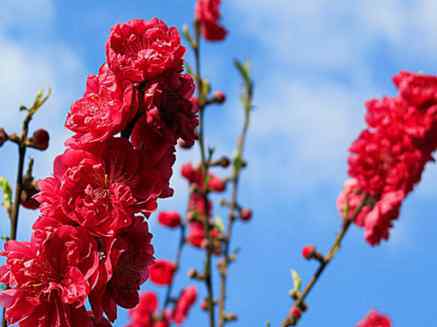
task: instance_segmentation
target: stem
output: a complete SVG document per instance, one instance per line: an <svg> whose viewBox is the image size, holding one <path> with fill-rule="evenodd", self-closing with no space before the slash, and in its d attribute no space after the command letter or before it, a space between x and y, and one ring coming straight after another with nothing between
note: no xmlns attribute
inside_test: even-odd
<svg viewBox="0 0 437 327"><path fill-rule="evenodd" d="M231 200L229 208L227 230L224 239L224 250L222 266L220 268L220 287L219 310L219 327L224 327L226 320L226 304L227 282L228 267L231 261L230 258L230 245L232 237L234 223L236 218L235 213L238 207L238 191L241 169L240 164L235 164L234 162L231 181L232 183L232 189ZM245 116L242 130L237 142L236 156L237 160L242 160L247 136L247 132L250 124L250 114L252 106L252 86L250 82L249 84L246 84L244 103Z"/></svg>
<svg viewBox="0 0 437 327"><path fill-rule="evenodd" d="M208 208L208 197L207 182L209 166L206 156L204 136L204 122L205 100L206 96L203 92L201 72L200 51L200 30L199 25L196 21L195 26L195 43L192 47L194 52L195 62L195 75L199 105L199 133L198 140L200 151L202 171L205 179L204 184L204 189L202 192L205 208ZM212 242L210 232L211 227L210 224L210 217L206 214L204 225L204 229L207 240L207 245L205 250L206 256L204 267L205 284L207 291L207 295L209 318L209 323L210 327L215 327L215 314L214 297L211 271L212 261L212 250L211 246Z"/></svg>
<svg viewBox="0 0 437 327"><path fill-rule="evenodd" d="M181 261L182 252L185 245L185 239L186 227L184 223L182 223L180 227L180 237L177 250L175 262L176 268L174 273L173 278L170 284L167 288L163 307L161 314L164 315L165 312L168 306L171 302L172 300L172 296L171 296L174 285L176 274L179 270Z"/></svg>
<svg viewBox="0 0 437 327"><path fill-rule="evenodd" d="M365 196L358 207L355 210L351 218L343 221L342 227L340 231L337 235L327 255L323 260L319 261L319 266L312 277L302 293L300 294L298 298L294 303L294 307L301 308L305 306L305 300L319 280L321 276L327 267L332 261L338 251L345 236L350 228L352 224L360 213L363 208L368 202L369 197ZM282 327L294 326L297 325L299 320L292 316L290 312L286 318L282 323Z"/></svg>
<svg viewBox="0 0 437 327"><path fill-rule="evenodd" d="M24 120L22 124L22 129L18 144L18 165L16 181L15 193L14 200L10 216L10 231L9 240L16 240L17 236L20 206L21 202L21 198L23 190L23 177L25 158L27 147L26 142L28 135L30 122L33 116L33 112L29 111ZM4 308L3 313L2 327L7 327L7 322L5 318L5 310Z"/></svg>

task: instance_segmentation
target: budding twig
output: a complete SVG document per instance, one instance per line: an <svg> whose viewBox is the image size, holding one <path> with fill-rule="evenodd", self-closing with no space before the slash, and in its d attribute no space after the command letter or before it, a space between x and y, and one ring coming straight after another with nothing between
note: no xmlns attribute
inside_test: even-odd
<svg viewBox="0 0 437 327"><path fill-rule="evenodd" d="M305 300L319 280L322 274L333 259L338 251L345 236L353 223L360 213L364 206L368 203L369 198L370 197L366 196L355 210L351 218L349 219L344 219L340 232L337 235L328 253L324 258L324 260L318 260L319 264L317 269L304 289L296 298L293 306L286 318L282 323L281 327L296 326L300 319L300 311L305 311L306 307ZM299 314L296 314L297 311Z"/></svg>
<svg viewBox="0 0 437 327"><path fill-rule="evenodd" d="M250 114L252 109L253 93L253 83L247 73L247 77L243 76L244 82L244 90L242 99L245 113L244 117L244 121L241 133L237 141L236 152L233 164L232 173L230 180L232 189L231 198L229 202L226 202L229 208L227 230L224 239L224 247L223 260L220 264L219 270L220 276L220 287L219 310L219 319L218 323L219 327L223 327L226 322L232 321L236 319L228 319L226 311L227 276L229 264L230 264L232 260L230 254L230 246L235 218L235 212L240 208L238 204L238 192L240 176L242 166L244 151L248 129L250 124ZM236 63L237 67L242 64Z"/></svg>

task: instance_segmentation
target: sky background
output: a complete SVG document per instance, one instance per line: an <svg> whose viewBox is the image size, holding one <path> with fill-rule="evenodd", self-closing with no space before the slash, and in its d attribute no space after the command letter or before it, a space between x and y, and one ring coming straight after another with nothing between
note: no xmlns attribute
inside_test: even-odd
<svg viewBox="0 0 437 327"><path fill-rule="evenodd" d="M202 50L204 73L216 89L224 90L229 99L224 107L212 107L207 114L207 143L215 146L217 154L231 153L242 122L242 110L238 101L241 83L232 66L233 58L250 59L256 85L255 108L247 147L248 169L244 171L241 183L241 204L255 210L251 224L236 224L234 247L241 247L239 259L230 272L229 308L240 317L235 327L264 326L267 320L277 327L292 303L287 294L292 285L289 270L296 269L306 281L316 267L300 258L301 246L312 242L324 251L331 244L341 224L334 203L346 177L347 148L363 126L364 100L394 93L391 77L402 69L437 74L437 2L428 0L306 1L274 0L224 0L223 21L230 32L226 42L205 45ZM22 104L30 105L37 89L52 87L55 93L31 124L32 128L44 127L51 131L50 151L43 153L30 151L35 160L36 177L43 177L51 174L53 157L63 151L63 143L69 134L63 127L65 116L73 100L83 95L86 75L96 72L104 60L104 47L111 25L134 18L150 19L155 16L178 28L192 20L194 0L107 1L3 0L0 5L0 125L8 131L18 131L21 119L18 108ZM437 238L436 204L437 166L429 165L420 184L404 205L389 241L373 249L365 243L362 231L354 227L345 240L342 250L308 299L309 311L301 321L301 327L338 326L354 326L370 309L375 308L391 316L396 327L436 326L435 282ZM160 202L160 209L185 210L187 187L179 176L179 164L197 158L197 151L180 153L172 183L176 190L176 197ZM162 230L151 217L151 224L157 257L173 259L178 237L178 233ZM0 151L0 174L15 179L16 149L8 144ZM201 268L202 253L188 248L183 255L183 272L192 267ZM19 238L26 241L37 212L22 211ZM207 326L206 315L195 308L185 326ZM6 235L9 229L6 214L0 212L1 234ZM121 311L115 326L125 326L127 319L127 312ZM176 278L178 288L190 283L183 273ZM156 289L147 282L142 289ZM203 285L199 285L200 294L204 294Z"/></svg>

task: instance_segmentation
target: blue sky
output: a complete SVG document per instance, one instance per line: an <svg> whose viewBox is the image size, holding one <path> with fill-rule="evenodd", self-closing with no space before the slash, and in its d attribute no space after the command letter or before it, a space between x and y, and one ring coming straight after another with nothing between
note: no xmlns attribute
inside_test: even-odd
<svg viewBox="0 0 437 327"><path fill-rule="evenodd" d="M347 148L363 125L364 100L394 93L390 77L401 69L437 73L437 3L426 0L346 1L224 0L224 23L231 32L226 42L204 46L205 74L217 89L224 90L230 99L224 107L211 108L207 115L208 144L215 145L218 154L231 152L241 123L241 111L238 101L240 82L231 65L234 57L250 59L256 84L256 104L248 146L249 165L243 176L241 202L255 211L252 224L238 225L234 246L243 248L238 261L231 269L229 306L240 318L235 326L263 326L268 319L277 327L292 303L286 294L291 287L289 268L295 268L307 279L316 267L300 258L302 245L313 243L323 250L332 242L340 223L335 207L335 200L345 179ZM194 0L104 1L2 0L0 16L0 125L10 131L19 127L17 109L20 104L29 104L38 89L52 87L55 94L31 125L35 127L47 127L52 133L51 149L43 154L33 152L38 177L50 175L53 157L63 151L63 142L69 133L63 128L64 118L71 102L82 94L87 74L96 72L104 58L104 44L112 24L134 18L149 18L156 16L177 27L191 20ZM391 315L395 327L436 326L434 296L437 287L433 280L437 266L433 250L437 247L435 215L437 168L430 164L419 186L406 202L389 242L373 249L364 242L362 231L354 228L345 240L343 248L309 299L310 309L301 322L301 327L352 326L373 307ZM159 228L151 218L157 257L173 258L177 235ZM175 198L161 202L161 208L185 210L186 186L176 171L173 181L176 191ZM15 149L8 145L1 149L0 174L13 178L15 171ZM22 211L19 238L27 239L36 213ZM199 267L203 256L190 248L184 254L184 268ZM194 310L186 326L206 326L206 316L199 310ZM181 153L177 164L198 158L192 153ZM0 212L1 234L8 230L7 217ZM126 324L126 314L122 312L115 326ZM186 285L187 279L182 273L178 278L178 286ZM148 282L143 289L152 288Z"/></svg>

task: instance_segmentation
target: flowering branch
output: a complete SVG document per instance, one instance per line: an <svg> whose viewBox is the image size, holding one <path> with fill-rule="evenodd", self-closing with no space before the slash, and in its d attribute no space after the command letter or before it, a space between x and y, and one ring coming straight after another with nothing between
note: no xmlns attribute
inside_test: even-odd
<svg viewBox="0 0 437 327"><path fill-rule="evenodd" d="M207 207L209 202L208 195L208 178L209 162L211 161L212 151L210 151L208 159L206 157L204 134L204 115L206 107L206 101L207 95L204 88L204 83L201 74L200 43L201 37L200 25L196 20L195 24L195 41L190 43L194 52L195 62L195 78L196 82L199 108L199 127L198 140L201 158L201 165L204 178L204 187L201 191L205 208ZM215 327L215 318L214 295L212 279L212 257L213 253L212 240L210 233L211 228L210 223L210 218L207 213L204 218L204 232L206 237L207 243L205 250L206 255L203 274L205 284L207 291L207 298L209 317L209 321L210 327Z"/></svg>
<svg viewBox="0 0 437 327"><path fill-rule="evenodd" d="M340 231L336 237L326 256L323 256L317 252L316 252L314 248L308 253L304 254L307 258L316 260L319 262L319 266L302 292L296 290L291 294L295 301L294 304L286 318L282 323L282 327L294 326L298 324L301 316L301 312L306 310L307 306L306 305L305 300L319 280L322 274L331 262L340 248L343 240L350 228L350 227L361 212L362 209L367 205L370 198L366 196L364 198L354 211L350 219L346 219L344 220Z"/></svg>
<svg viewBox="0 0 437 327"><path fill-rule="evenodd" d="M10 221L10 231L8 240L16 240L17 238L19 217L20 207L23 203L23 194L25 190L24 176L25 158L28 146L34 148L41 150L45 150L48 145L48 138L45 137L47 132L43 130L37 130L34 134L32 138L28 138L29 131L29 127L34 115L48 99L51 94L50 88L48 93L45 97L42 92L39 92L36 97L32 106L29 108L23 106L19 109L27 112L22 124L20 135L13 134L9 135L5 134L8 140L14 143L18 146L18 164L14 199L12 203L7 205L7 211ZM29 167L26 176L28 180L32 179L33 158L29 163ZM2 327L8 326L5 317L5 309L3 311ZM44 134L42 144L38 139L38 134Z"/></svg>
<svg viewBox="0 0 437 327"><path fill-rule="evenodd" d="M247 65L243 64L236 60L235 64L240 73L243 78L244 84L244 89L242 97L242 101L244 109L244 121L242 130L237 142L236 150L232 168L232 174L230 179L232 190L230 201L228 205L229 209L227 229L226 233L223 238L224 240L224 251L222 260L218 263L218 268L220 275L220 287L219 310L219 319L218 323L219 327L223 327L226 321L234 320L225 312L226 306L227 278L228 268L232 260L230 253L230 247L234 223L236 219L236 212L240 208L238 204L238 193L240 174L245 162L243 158L247 133L250 123L250 115L252 110L253 94L253 82L250 77ZM234 315L232 318L236 318Z"/></svg>

